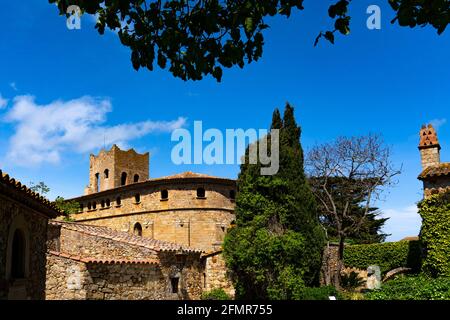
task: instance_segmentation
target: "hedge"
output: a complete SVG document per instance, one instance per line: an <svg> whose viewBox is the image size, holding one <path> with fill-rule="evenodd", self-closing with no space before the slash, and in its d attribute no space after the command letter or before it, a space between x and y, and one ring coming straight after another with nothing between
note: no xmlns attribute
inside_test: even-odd
<svg viewBox="0 0 450 320"><path fill-rule="evenodd" d="M450 278L429 278L421 275L419 276L401 276L382 284L382 288L366 293L365 298L369 300L450 300Z"/></svg>
<svg viewBox="0 0 450 320"><path fill-rule="evenodd" d="M450 276L450 192L434 195L421 201L418 206L422 220L421 237L425 251L425 257L423 265L423 271L427 274L434 277L441 276Z"/></svg>
<svg viewBox="0 0 450 320"><path fill-rule="evenodd" d="M378 265L383 273L399 267L408 267L413 269L413 271L420 271L422 253L420 241L400 241L398 242L391 242L371 244L351 245L345 247L344 252L344 263L346 267L353 267L361 269L365 269L371 265Z"/></svg>

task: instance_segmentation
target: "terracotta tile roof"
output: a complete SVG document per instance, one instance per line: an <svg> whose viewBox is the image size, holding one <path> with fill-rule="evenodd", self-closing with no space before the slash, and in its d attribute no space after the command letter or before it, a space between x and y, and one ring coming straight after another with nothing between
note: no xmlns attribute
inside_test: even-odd
<svg viewBox="0 0 450 320"><path fill-rule="evenodd" d="M186 171L188 172L185 172L173 175L163 177L152 179L150 180L157 180L172 179L176 179L195 178L219 178L214 176L199 173L195 173L190 171Z"/></svg>
<svg viewBox="0 0 450 320"><path fill-rule="evenodd" d="M114 259L108 259L88 258L74 255L70 255L70 254L53 251L49 251L48 253L52 255L77 261L85 263L106 264L159 264L159 260L154 259L140 260L136 260Z"/></svg>
<svg viewBox="0 0 450 320"><path fill-rule="evenodd" d="M128 233L115 230L110 228L79 223L58 221L52 221L51 224L55 225L59 225L67 229L92 235L125 243L132 245L141 246L155 251L188 252L194 252L199 253L203 252L202 250L185 246L170 242L143 237L131 235Z"/></svg>
<svg viewBox="0 0 450 320"><path fill-rule="evenodd" d="M419 240L419 237L417 236L410 236L406 237L400 240L401 241L415 241Z"/></svg>
<svg viewBox="0 0 450 320"><path fill-rule="evenodd" d="M441 164L433 166L428 167L422 171L422 172L418 177L419 180L422 180L433 177L445 176L450 175L450 163L441 163Z"/></svg>
<svg viewBox="0 0 450 320"><path fill-rule="evenodd" d="M50 217L55 217L64 214L58 210L55 204L39 194L33 191L25 185L21 184L21 182L15 179L10 177L8 174L4 173L0 169L0 182L18 191L28 198L31 199L47 208Z"/></svg>

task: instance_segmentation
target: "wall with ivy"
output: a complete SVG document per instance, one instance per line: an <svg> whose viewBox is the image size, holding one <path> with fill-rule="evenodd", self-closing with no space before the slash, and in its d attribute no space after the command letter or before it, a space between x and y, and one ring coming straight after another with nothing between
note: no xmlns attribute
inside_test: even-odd
<svg viewBox="0 0 450 320"><path fill-rule="evenodd" d="M345 247L344 254L344 263L346 267L352 267L361 269L365 269L371 265L378 265L383 273L399 267L408 267L413 269L413 271L419 271L420 269L422 252L420 241L400 241L398 242L391 242L371 244L351 245Z"/></svg>
<svg viewBox="0 0 450 320"><path fill-rule="evenodd" d="M444 194L434 195L421 201L418 206L422 220L421 239L424 247L425 257L422 268L425 273L434 277L439 276L450 276L450 191Z"/></svg>

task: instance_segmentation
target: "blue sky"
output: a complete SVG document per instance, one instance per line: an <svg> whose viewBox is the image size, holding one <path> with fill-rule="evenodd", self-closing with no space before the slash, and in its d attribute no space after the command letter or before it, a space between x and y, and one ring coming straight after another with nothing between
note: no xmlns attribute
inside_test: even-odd
<svg viewBox="0 0 450 320"><path fill-rule="evenodd" d="M347 37L338 36L335 46L323 41L315 49L312 44L318 32L330 26L331 22L327 15L327 7L331 1L305 1L305 11L295 13L288 19L282 17L269 20L271 27L266 33L263 58L242 69L236 68L225 70L221 84L210 78L197 82L179 80L164 70L135 72L131 65L129 50L121 45L114 31L100 36L94 28L94 18L82 16L81 30L67 30L64 17L58 16L56 7L40 0L25 1L2 2L0 38L0 168L25 183L44 181L51 187L50 199L60 195L67 198L80 195L88 181L88 155L113 140L141 151L151 151L150 177L158 177L188 170L235 178L238 172L238 165L174 165L170 159L170 152L175 143L170 141L170 129L182 127L192 130L194 120L202 120L204 128L268 128L274 107L282 107L288 101L295 106L297 119L302 128L302 144L306 151L316 143L329 141L340 135L357 135L371 132L380 133L393 149L395 163L404 168L398 185L385 194L385 201L378 204L390 219L384 231L393 234L388 240L398 240L405 236L418 234L421 221L415 210L415 204L421 197L421 184L416 178L421 169L418 149L418 132L422 123L432 122L438 125L442 161L450 161L450 76L450 31L440 36L431 27L411 29L389 24L393 14L386 1L358 1L352 4L352 33ZM382 30L366 29L366 8L373 3L382 8Z"/></svg>

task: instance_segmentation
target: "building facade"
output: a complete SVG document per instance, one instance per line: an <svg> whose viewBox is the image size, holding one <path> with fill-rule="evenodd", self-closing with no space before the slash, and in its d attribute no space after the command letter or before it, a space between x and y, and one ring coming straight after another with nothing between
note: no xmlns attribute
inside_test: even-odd
<svg viewBox="0 0 450 320"><path fill-rule="evenodd" d="M19 182L0 171L0 299L45 299L45 286L47 241L47 228L49 219L55 218L60 214L56 207L38 194L33 192Z"/></svg>
<svg viewBox="0 0 450 320"><path fill-rule="evenodd" d="M450 190L450 162L441 162L440 153L441 148L436 131L430 123L429 125L423 125L419 134L420 136L419 149L421 157L422 171L417 178L423 182L424 196L426 198L433 194L440 193Z"/></svg>
<svg viewBox="0 0 450 320"><path fill-rule="evenodd" d="M203 251L202 260L205 266L203 285L204 289L224 288L229 294L235 293L228 278L221 251L223 240L228 228L233 224L235 217L234 212L235 206L236 184L235 180L221 178L189 172L161 178L149 179L149 154L138 154L134 150L122 151L115 144L109 151L101 150L98 156L90 155L89 184L84 195L70 200L80 203L80 211L70 217L77 222L97 226L105 227L137 236L175 243Z"/></svg>

